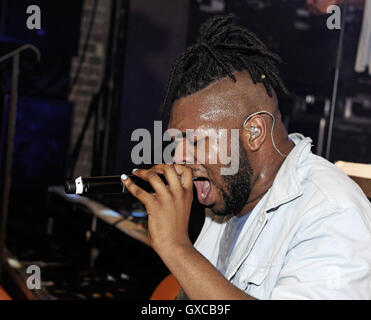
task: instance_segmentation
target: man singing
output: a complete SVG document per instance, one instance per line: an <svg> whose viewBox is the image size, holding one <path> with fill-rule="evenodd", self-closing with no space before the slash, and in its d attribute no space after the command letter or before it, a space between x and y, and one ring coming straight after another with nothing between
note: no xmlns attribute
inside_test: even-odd
<svg viewBox="0 0 371 320"><path fill-rule="evenodd" d="M140 188L126 175L122 174L122 181L130 192L145 205L148 215L149 236L152 246L181 285L183 298L196 299L371 299L371 204L358 186L333 164L311 152L311 139L296 133L288 135L281 118L276 91L288 92L276 68L280 58L273 53L251 32L237 25L233 16L214 16L201 27L199 41L186 49L173 65L164 105L170 104L169 128L177 129L181 134L175 137L174 164L159 164L148 170L134 170L135 175L150 182L155 192L149 193ZM218 152L222 146L210 138L210 133L238 129L237 141L230 139L230 143L239 145L237 154L230 155L238 158L238 169L236 174L223 174L224 161L210 162L209 156ZM198 200L207 208L205 222L194 247L188 236L188 224L193 195L193 186L196 187ZM207 150L205 162L197 161L200 144ZM164 184L159 174L166 176L169 185ZM191 138L187 133L190 129L198 134ZM232 153L232 144L227 149Z"/></svg>

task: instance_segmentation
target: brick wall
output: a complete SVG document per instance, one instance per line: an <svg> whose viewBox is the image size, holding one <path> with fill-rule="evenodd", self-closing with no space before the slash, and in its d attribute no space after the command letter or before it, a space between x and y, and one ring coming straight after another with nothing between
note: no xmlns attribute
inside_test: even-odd
<svg viewBox="0 0 371 320"><path fill-rule="evenodd" d="M74 88L69 98L75 104L71 142L71 148L74 146L87 114L89 103L93 95L99 88L103 74L104 66L106 42L108 35L110 12L110 0L99 0L95 19L86 53L84 62L81 69L79 79ZM74 176L85 176L90 175L92 160L93 134L93 118L86 134L74 172ZM81 24L80 43L79 55L81 55L91 17L94 0L84 0ZM75 76L78 66L80 57L74 57L72 61L71 74L71 80Z"/></svg>

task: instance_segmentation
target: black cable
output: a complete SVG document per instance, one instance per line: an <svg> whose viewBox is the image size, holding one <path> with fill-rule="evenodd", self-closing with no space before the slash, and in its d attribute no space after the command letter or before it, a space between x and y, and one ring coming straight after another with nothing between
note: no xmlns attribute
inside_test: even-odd
<svg viewBox="0 0 371 320"><path fill-rule="evenodd" d="M341 67L343 51L344 41L345 28L346 24L346 18L348 6L348 0L344 0L343 7L342 21L339 39L337 50L335 70L332 95L331 101L330 114L330 119L328 133L326 149L326 159L330 161L331 146L332 140L333 128L337 98L337 94L338 90Z"/></svg>

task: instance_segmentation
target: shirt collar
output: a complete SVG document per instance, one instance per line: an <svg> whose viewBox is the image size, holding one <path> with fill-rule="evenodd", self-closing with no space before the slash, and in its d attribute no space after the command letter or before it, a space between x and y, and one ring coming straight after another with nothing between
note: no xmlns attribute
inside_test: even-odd
<svg viewBox="0 0 371 320"><path fill-rule="evenodd" d="M303 191L299 182L297 173L297 169L301 163L311 151L311 138L305 137L299 133L294 133L289 135L289 139L295 143L295 147L291 151L282 164L275 178L269 193L265 210L267 213L276 209L280 206L295 199L303 194Z"/></svg>

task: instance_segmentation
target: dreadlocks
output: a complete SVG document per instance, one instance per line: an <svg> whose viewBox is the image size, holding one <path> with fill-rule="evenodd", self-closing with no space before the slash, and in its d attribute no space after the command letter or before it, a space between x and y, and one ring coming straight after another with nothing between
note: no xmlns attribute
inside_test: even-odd
<svg viewBox="0 0 371 320"><path fill-rule="evenodd" d="M235 82L237 81L232 72L247 70L251 77L254 84L261 82L264 86L269 96L272 97L272 87L281 89L284 93L288 93L287 89L280 77L276 64L281 62L279 56L269 51L257 36L245 28L237 26L235 17L232 15L220 15L209 18L201 27L200 32L200 36L196 43L188 47L178 59L174 63L171 70L167 89L161 110L164 111L168 103L196 92L206 87L213 82L228 76Z"/></svg>

